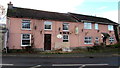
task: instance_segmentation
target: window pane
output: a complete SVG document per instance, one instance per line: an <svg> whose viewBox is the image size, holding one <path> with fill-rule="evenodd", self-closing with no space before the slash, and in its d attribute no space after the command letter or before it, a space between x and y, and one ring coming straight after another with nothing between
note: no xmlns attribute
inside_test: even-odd
<svg viewBox="0 0 120 68"><path fill-rule="evenodd" d="M30 20L23 20L22 23L22 28L25 29L30 29Z"/></svg>
<svg viewBox="0 0 120 68"><path fill-rule="evenodd" d="M85 37L85 39L88 39L88 37Z"/></svg>
<svg viewBox="0 0 120 68"><path fill-rule="evenodd" d="M68 35L63 35L63 39L68 39Z"/></svg>
<svg viewBox="0 0 120 68"><path fill-rule="evenodd" d="M98 24L95 24L95 29L98 29Z"/></svg>
<svg viewBox="0 0 120 68"><path fill-rule="evenodd" d="M45 25L45 29L51 29L51 25Z"/></svg>
<svg viewBox="0 0 120 68"><path fill-rule="evenodd" d="M23 34L22 38L23 36L23 39L30 39L30 35L28 34Z"/></svg>
<svg viewBox="0 0 120 68"><path fill-rule="evenodd" d="M68 42L68 35L63 35L63 42Z"/></svg>
<svg viewBox="0 0 120 68"><path fill-rule="evenodd" d="M113 30L113 25L108 25L108 30Z"/></svg>
<svg viewBox="0 0 120 68"><path fill-rule="evenodd" d="M64 23L63 26L63 30L68 30L69 28L68 23Z"/></svg>
<svg viewBox="0 0 120 68"><path fill-rule="evenodd" d="M97 36L95 40L99 40L99 38Z"/></svg>
<svg viewBox="0 0 120 68"><path fill-rule="evenodd" d="M22 34L22 45L30 45L30 39L31 41L30 36L32 35L28 34Z"/></svg>
<svg viewBox="0 0 120 68"><path fill-rule="evenodd" d="M52 29L52 22L46 21L45 20L44 25L45 29Z"/></svg>
<svg viewBox="0 0 120 68"><path fill-rule="evenodd" d="M68 42L68 40L63 40L63 42Z"/></svg>
<svg viewBox="0 0 120 68"><path fill-rule="evenodd" d="M114 38L112 37L110 37L109 40L109 42L114 42Z"/></svg>
<svg viewBox="0 0 120 68"><path fill-rule="evenodd" d="M92 27L91 23L84 23L84 28L87 29L92 29Z"/></svg>
<svg viewBox="0 0 120 68"><path fill-rule="evenodd" d="M30 40L22 40L22 45L30 45Z"/></svg>
<svg viewBox="0 0 120 68"><path fill-rule="evenodd" d="M84 39L84 43L87 44L91 44L92 42L92 37L85 37Z"/></svg>

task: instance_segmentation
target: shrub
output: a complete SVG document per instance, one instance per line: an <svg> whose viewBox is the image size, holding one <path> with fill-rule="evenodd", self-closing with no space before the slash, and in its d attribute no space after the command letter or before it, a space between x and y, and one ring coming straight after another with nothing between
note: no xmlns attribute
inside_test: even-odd
<svg viewBox="0 0 120 68"><path fill-rule="evenodd" d="M120 48L120 42L112 45L108 45L105 47L116 48Z"/></svg>

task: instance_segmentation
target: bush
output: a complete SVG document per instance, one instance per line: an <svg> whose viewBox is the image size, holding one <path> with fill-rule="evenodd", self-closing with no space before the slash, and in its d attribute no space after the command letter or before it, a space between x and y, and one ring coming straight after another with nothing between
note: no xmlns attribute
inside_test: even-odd
<svg viewBox="0 0 120 68"><path fill-rule="evenodd" d="M116 48L120 48L120 42L112 45L108 45L105 47Z"/></svg>
<svg viewBox="0 0 120 68"><path fill-rule="evenodd" d="M10 53L22 53L26 51L25 49L11 49L7 52Z"/></svg>

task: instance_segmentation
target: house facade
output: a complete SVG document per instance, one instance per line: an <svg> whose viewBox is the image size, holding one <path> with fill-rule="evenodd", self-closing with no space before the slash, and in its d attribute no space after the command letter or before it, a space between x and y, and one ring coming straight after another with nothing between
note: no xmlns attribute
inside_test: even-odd
<svg viewBox="0 0 120 68"><path fill-rule="evenodd" d="M98 17L85 15L78 14L72 13L61 13L45 11L30 9L25 8L13 7L13 4L9 3L8 6L7 17L7 21L6 23L8 31L8 40L6 43L8 48L11 49L23 49L28 46L33 48L37 50L52 50L62 48L71 48L80 47L93 46L97 44L98 45L102 43L103 43L103 38L107 35L110 37L106 38L105 42L107 45L117 43L113 26L118 24L105 18Z"/></svg>

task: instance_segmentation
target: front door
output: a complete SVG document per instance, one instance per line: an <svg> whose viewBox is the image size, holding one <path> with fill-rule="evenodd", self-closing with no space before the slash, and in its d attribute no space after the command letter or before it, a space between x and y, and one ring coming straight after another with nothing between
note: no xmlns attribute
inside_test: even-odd
<svg viewBox="0 0 120 68"><path fill-rule="evenodd" d="M45 34L44 37L44 50L51 50L51 34Z"/></svg>

